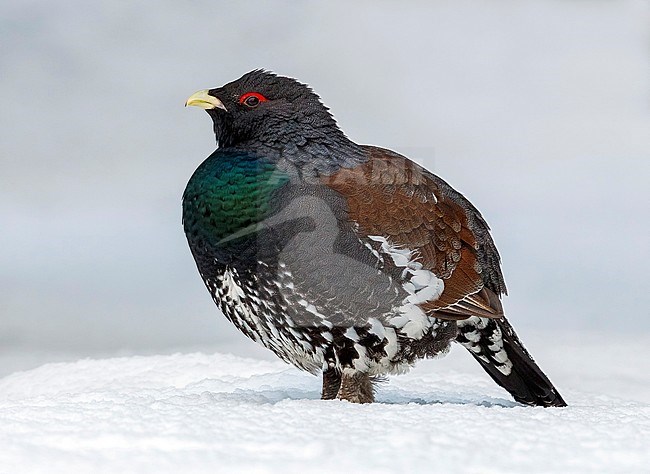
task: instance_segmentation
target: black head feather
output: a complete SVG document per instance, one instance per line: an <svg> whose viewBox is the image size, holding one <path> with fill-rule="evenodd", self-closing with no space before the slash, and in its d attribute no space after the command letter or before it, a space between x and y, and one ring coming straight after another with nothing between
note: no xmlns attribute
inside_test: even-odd
<svg viewBox="0 0 650 474"><path fill-rule="evenodd" d="M299 144L311 138L342 135L328 108L323 105L318 95L308 86L288 77L280 76L259 68L246 74L240 78L221 87L209 90L208 94L219 99L227 110L217 109L207 110L214 123L214 130L218 144L223 147L258 143L268 146L282 146L293 141ZM251 94L255 95L256 99L244 100Z"/></svg>

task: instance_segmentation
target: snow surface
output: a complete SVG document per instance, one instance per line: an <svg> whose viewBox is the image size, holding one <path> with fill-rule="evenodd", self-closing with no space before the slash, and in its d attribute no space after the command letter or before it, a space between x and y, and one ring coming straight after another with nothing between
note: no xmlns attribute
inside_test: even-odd
<svg viewBox="0 0 650 474"><path fill-rule="evenodd" d="M589 368L578 363L581 354L595 352L573 351L563 365L547 353L543 364L571 406L560 409L530 408L516 403L481 372L469 357L458 347L447 360L422 361L410 374L393 377L379 387L375 405L355 405L343 401L319 401L320 379L276 361L200 353L129 357L48 364L33 370L9 375L0 381L0 473L73 473L356 472L471 472L480 473L527 472L647 472L650 467L650 407L647 388L647 357L635 368L636 380L612 383L622 391L644 386L646 390L623 398L587 390L611 386L606 380L617 371L619 361L629 368L625 348L619 352L618 362L592 367L592 374L601 374L596 383L589 383ZM642 346L626 346L629 357ZM580 372L584 379L567 376L573 371Z"/></svg>

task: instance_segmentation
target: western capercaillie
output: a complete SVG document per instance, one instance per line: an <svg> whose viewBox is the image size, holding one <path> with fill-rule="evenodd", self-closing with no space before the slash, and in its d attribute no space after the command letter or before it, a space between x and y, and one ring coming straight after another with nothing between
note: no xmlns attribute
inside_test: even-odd
<svg viewBox="0 0 650 474"><path fill-rule="evenodd" d="M503 313L500 298L506 291L498 253L484 218L470 202L443 180L405 157L386 149L354 143L340 130L329 111L310 88L294 80L257 69L222 87L198 92L190 97L186 104L204 108L212 118L218 149L196 169L183 195L183 223L188 242L203 281L225 316L243 333L295 366L313 373L323 372L323 398L338 398L360 403L373 401L373 377L405 371L419 359L445 353L454 340L466 347L492 378L520 402L531 405L565 406L563 399L524 348Z"/></svg>

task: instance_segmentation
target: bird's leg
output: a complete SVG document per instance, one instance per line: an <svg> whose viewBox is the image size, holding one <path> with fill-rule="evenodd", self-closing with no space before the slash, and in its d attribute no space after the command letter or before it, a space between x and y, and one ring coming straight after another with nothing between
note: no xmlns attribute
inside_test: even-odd
<svg viewBox="0 0 650 474"><path fill-rule="evenodd" d="M339 391L341 383L341 373L334 368L331 367L323 372L323 376L322 393L321 399L326 400L330 400L335 399Z"/></svg>
<svg viewBox="0 0 650 474"><path fill-rule="evenodd" d="M370 377L367 373L361 372L348 368L349 369L344 369L341 375L341 384L337 396L340 399L355 403L372 403L374 400L374 395L372 381Z"/></svg>

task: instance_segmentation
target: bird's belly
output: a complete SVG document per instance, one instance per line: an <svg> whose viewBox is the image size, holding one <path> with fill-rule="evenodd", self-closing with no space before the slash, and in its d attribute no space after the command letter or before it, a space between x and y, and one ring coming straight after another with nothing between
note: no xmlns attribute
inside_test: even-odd
<svg viewBox="0 0 650 474"><path fill-rule="evenodd" d="M324 354L331 341L327 340L328 326L314 324L308 325L300 323L296 310L283 303L272 278L260 271L253 273L249 271L226 267L214 277L204 278L205 283L217 304L227 318L246 336L274 352L278 357L304 370L314 373L322 369L325 359Z"/></svg>
<svg viewBox="0 0 650 474"><path fill-rule="evenodd" d="M445 353L456 334L456 323L432 318L426 330L416 338L409 337L399 329L372 314L367 314L362 321L355 315L340 314L340 307L329 308L322 300L315 304L298 292L282 276L282 268L270 269L267 264L259 262L254 270L225 267L214 277L205 279L206 285L225 316L244 334L275 353L280 358L304 370L314 373L328 367L342 369L349 367L372 374L403 373L418 359Z"/></svg>

